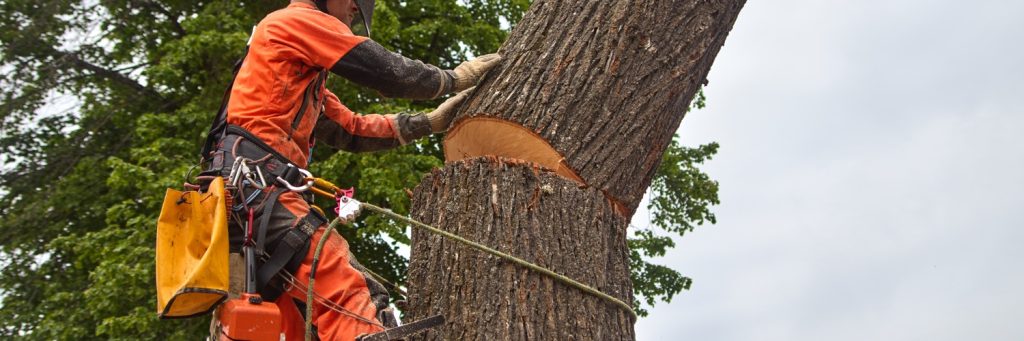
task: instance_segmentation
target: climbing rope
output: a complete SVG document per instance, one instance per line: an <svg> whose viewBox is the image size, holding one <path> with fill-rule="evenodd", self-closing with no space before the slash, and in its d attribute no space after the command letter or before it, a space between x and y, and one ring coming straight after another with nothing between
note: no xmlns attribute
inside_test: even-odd
<svg viewBox="0 0 1024 341"><path fill-rule="evenodd" d="M335 218L328 226L322 235L315 250L309 276L307 292L305 328L305 341L312 341L312 324L313 316L312 311L314 305L307 302L313 302L312 298L314 291L315 275L317 270L320 254L330 234L340 222L340 218Z"/></svg>

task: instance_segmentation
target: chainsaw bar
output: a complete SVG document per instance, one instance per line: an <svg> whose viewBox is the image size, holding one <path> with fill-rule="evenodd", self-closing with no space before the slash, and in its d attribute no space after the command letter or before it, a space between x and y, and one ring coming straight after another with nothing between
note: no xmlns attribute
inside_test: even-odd
<svg viewBox="0 0 1024 341"><path fill-rule="evenodd" d="M384 331L359 337L356 341L386 341L399 340L431 328L437 327L445 322L444 315L435 315L430 317L413 322L397 327L384 330Z"/></svg>

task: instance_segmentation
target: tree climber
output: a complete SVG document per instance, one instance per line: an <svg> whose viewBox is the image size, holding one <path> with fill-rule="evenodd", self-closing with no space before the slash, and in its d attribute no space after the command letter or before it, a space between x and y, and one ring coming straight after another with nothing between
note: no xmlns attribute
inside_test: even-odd
<svg viewBox="0 0 1024 341"><path fill-rule="evenodd" d="M239 252L246 239L254 242L263 259L256 270L257 288L265 299L278 302L287 332L302 324L302 317L294 304L307 304L305 293L315 245L322 236L327 219L319 212L311 209L311 193L289 190L307 183L304 174L315 139L351 153L395 148L429 134L443 132L452 121L456 105L466 97L465 90L475 85L482 75L501 61L497 54L485 55L462 64L453 70L445 70L390 52L369 38L353 34L350 28L354 20L361 21L369 37L374 0L292 0L289 5L266 16L254 29L246 53L203 149L204 175L231 177L243 165L257 175L238 183L233 199L236 208L245 207L231 213L230 235L232 252ZM350 340L361 334L378 332L395 323L389 313L387 292L381 285L364 275L342 238L329 239L316 270L316 293L335 305L332 309L322 304L315 304L311 318L322 340ZM428 99L463 90L426 115L356 115L324 86L329 71L389 97ZM296 282L285 283L278 274L283 271L293 275ZM250 223L254 232L249 237L243 232Z"/></svg>

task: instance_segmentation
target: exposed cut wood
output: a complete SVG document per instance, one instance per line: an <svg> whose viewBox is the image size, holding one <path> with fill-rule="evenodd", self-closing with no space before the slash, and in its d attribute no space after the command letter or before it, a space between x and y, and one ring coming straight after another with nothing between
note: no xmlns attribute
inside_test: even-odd
<svg viewBox="0 0 1024 341"><path fill-rule="evenodd" d="M542 167L553 171L557 174L581 184L586 184L568 165L564 163L565 159L541 137L516 123L501 119L482 116L476 116L459 122L449 130L444 141L444 150L446 161L455 161L484 156L494 156L531 162L535 163Z"/></svg>

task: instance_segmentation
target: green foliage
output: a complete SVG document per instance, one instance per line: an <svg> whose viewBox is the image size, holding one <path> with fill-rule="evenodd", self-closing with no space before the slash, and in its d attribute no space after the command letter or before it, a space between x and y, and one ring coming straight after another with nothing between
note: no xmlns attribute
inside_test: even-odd
<svg viewBox="0 0 1024 341"><path fill-rule="evenodd" d="M664 256L668 249L676 246L670 235L682 236L705 222L716 223L715 215L710 211L710 206L719 203L717 195L718 183L712 180L697 167L717 152L718 144L712 143L694 148L682 147L675 138L667 149L657 172L652 182L648 208L653 216L650 222L660 230L638 228L629 240L631 268L635 294L648 305L654 305L656 298L669 303L674 295L685 289L689 289L692 281L671 268L650 263L646 259ZM638 299L635 304L639 314L645 316L646 312Z"/></svg>
<svg viewBox="0 0 1024 341"><path fill-rule="evenodd" d="M648 259L664 256L667 250L676 247L671 235L681 236L706 222L714 224L716 219L709 206L718 204L718 184L697 167L716 154L719 146L714 142L693 148L681 146L676 136L667 148L651 184L648 208L652 215L650 223L659 229L637 228L633 237L628 239L633 287L637 300L633 303L639 315L646 316L647 312L641 301L652 307L657 299L668 302L682 290L688 290L692 283L691 279L668 267L649 263ZM700 109L704 107L706 99L704 92L700 88L689 109Z"/></svg>
<svg viewBox="0 0 1024 341"><path fill-rule="evenodd" d="M5 0L0 6L0 149L0 338L49 339L152 339L195 340L206 334L206 319L159 321L155 313L153 247L160 202L167 187L180 187L189 168L195 164L200 144L252 25L265 14L284 5L283 1L91 0ZM510 25L521 19L529 0L431 0L413 1L381 0L374 20L374 40L402 54L448 68L470 56L494 52L504 40ZM405 214L411 205L404 190L415 186L430 168L441 166L440 138L435 136L392 151L367 154L338 153L321 146L314 153L312 171L342 186L356 186L359 197ZM706 209L717 188L696 185L707 178L694 167L715 150L692 151L673 145L668 151L654 184L654 208L656 226L679 235L703 221L714 221ZM395 252L397 243L408 243L403 226L371 215L342 230L362 263L393 281L404 282L407 260ZM636 290L651 305L655 299L669 299L689 282L670 269L646 263L645 259L662 256L672 241L642 231L632 241ZM350 107L362 112L421 111L439 103L386 99L334 77L330 88Z"/></svg>

